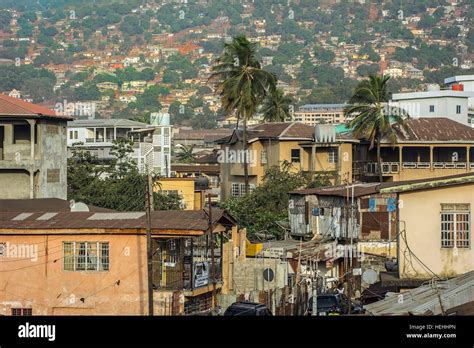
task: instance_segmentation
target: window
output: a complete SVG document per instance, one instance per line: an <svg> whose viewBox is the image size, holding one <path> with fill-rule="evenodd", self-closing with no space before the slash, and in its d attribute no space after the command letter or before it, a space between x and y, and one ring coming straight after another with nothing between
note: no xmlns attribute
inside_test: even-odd
<svg viewBox="0 0 474 348"><path fill-rule="evenodd" d="M441 221L441 248L470 248L470 208L469 204L442 204Z"/></svg>
<svg viewBox="0 0 474 348"><path fill-rule="evenodd" d="M231 195L234 197L238 197L245 196L245 184L243 183L232 183L231 191ZM256 186L253 184L249 184L249 193L255 190Z"/></svg>
<svg viewBox="0 0 474 348"><path fill-rule="evenodd" d="M328 162L333 164L337 163L338 159L338 153L337 149L334 148L330 148L328 152Z"/></svg>
<svg viewBox="0 0 474 348"><path fill-rule="evenodd" d="M266 150L261 150L261 154L260 152L261 157L260 160L261 160L261 164L263 165L268 163L267 152Z"/></svg>
<svg viewBox="0 0 474 348"><path fill-rule="evenodd" d="M456 114L461 114L461 105L457 105L456 108Z"/></svg>
<svg viewBox="0 0 474 348"><path fill-rule="evenodd" d="M6 243L2 242L4 243L0 243L0 258L2 257L6 257L7 251Z"/></svg>
<svg viewBox="0 0 474 348"><path fill-rule="evenodd" d="M12 317L13 316L32 316L32 308L11 308Z"/></svg>
<svg viewBox="0 0 474 348"><path fill-rule="evenodd" d="M299 163L300 161L300 149L291 149L291 162L294 163Z"/></svg>
<svg viewBox="0 0 474 348"><path fill-rule="evenodd" d="M245 196L246 192L245 191L245 184L240 184L240 196ZM250 192L250 188L249 186L249 190Z"/></svg>
<svg viewBox="0 0 474 348"><path fill-rule="evenodd" d="M109 242L63 242L64 262L64 271L109 271Z"/></svg>
<svg viewBox="0 0 474 348"><path fill-rule="evenodd" d="M239 187L240 187L238 183L232 183L231 191L231 195L235 197L241 196L240 195L240 191Z"/></svg>
<svg viewBox="0 0 474 348"><path fill-rule="evenodd" d="M434 105L430 105L429 107L429 111L432 113L435 112L435 106Z"/></svg>

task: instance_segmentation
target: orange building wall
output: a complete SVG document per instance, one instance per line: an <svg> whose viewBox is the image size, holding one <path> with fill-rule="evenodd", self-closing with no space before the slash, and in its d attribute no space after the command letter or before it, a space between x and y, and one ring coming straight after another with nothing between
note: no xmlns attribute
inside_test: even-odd
<svg viewBox="0 0 474 348"><path fill-rule="evenodd" d="M4 257L0 262L0 315L11 315L11 308L32 308L33 315L143 315L147 312L147 286L146 239L144 235L95 235L12 236L8 235L0 235L0 242L8 242L12 245L27 244L33 251L37 248L37 260L33 261L29 258L22 258ZM108 241L110 250L109 255L110 268L108 272L63 271L63 252L62 243L67 241ZM25 256L31 257L34 253Z"/></svg>

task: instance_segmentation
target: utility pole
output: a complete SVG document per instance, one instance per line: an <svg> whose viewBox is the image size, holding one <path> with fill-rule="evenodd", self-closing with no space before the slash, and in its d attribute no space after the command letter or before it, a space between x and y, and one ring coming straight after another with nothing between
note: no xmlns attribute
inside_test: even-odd
<svg viewBox="0 0 474 348"><path fill-rule="evenodd" d="M215 197L218 195L210 194L209 192L208 197L208 230L210 242L211 256L211 270L212 292L212 309L214 310L216 306L216 287L215 266L215 257L214 252L215 246L214 242L213 227L211 197ZM222 254L221 257L222 259Z"/></svg>
<svg viewBox="0 0 474 348"><path fill-rule="evenodd" d="M153 196L152 177L148 172L146 183L146 215L147 249L147 260L148 282L148 315L153 317L154 313L153 288L153 251L151 233L152 226L151 225L151 211L155 209L153 209Z"/></svg>
<svg viewBox="0 0 474 348"><path fill-rule="evenodd" d="M312 295L313 299L312 306L312 316L317 316L317 280L318 274L317 276L318 268L318 263L316 260L316 269L313 268L313 275L312 290L313 294Z"/></svg>
<svg viewBox="0 0 474 348"><path fill-rule="evenodd" d="M348 254L348 258L347 262L348 270L347 275L348 293L347 295L348 299L347 310L347 314L351 314L351 304L352 282L352 237L351 239L351 247L350 252L351 253L347 253L347 242L345 243L346 249L344 253L345 257ZM345 218L346 224L345 222L346 236L345 234L346 241L349 236L350 231L349 226L349 210L350 212L349 204L350 206L349 199L349 182L350 181L346 180L346 191Z"/></svg>

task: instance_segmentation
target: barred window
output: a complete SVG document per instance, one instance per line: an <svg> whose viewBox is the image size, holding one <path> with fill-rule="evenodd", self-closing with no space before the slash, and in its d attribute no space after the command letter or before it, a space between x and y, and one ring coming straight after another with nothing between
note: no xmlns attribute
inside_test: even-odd
<svg viewBox="0 0 474 348"><path fill-rule="evenodd" d="M332 164L338 163L337 162L338 160L338 156L337 149L334 148L330 148L328 152L328 162Z"/></svg>
<svg viewBox="0 0 474 348"><path fill-rule="evenodd" d="M0 245L0 258L2 257L6 257L7 251L6 244L5 242L1 242Z"/></svg>
<svg viewBox="0 0 474 348"><path fill-rule="evenodd" d="M109 242L64 242L63 245L64 259L63 263L65 271L109 271Z"/></svg>
<svg viewBox="0 0 474 348"><path fill-rule="evenodd" d="M11 312L12 316L32 316L32 308L11 308Z"/></svg>
<svg viewBox="0 0 474 348"><path fill-rule="evenodd" d="M470 248L470 213L468 204L442 204L441 221L441 248Z"/></svg>
<svg viewBox="0 0 474 348"><path fill-rule="evenodd" d="M240 195L240 185L237 183L232 183L231 191L231 195L235 197L241 196Z"/></svg>
<svg viewBox="0 0 474 348"><path fill-rule="evenodd" d="M268 163L267 152L266 150L261 150L261 154L260 152L261 157L260 160L261 160L261 164L263 165Z"/></svg>
<svg viewBox="0 0 474 348"><path fill-rule="evenodd" d="M246 192L245 189L245 184L242 184L241 182L240 187L240 196L245 196Z"/></svg>

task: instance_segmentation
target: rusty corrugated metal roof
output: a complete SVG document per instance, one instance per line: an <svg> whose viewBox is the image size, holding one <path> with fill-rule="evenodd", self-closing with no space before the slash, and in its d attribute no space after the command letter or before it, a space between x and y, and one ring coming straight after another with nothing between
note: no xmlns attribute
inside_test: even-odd
<svg viewBox="0 0 474 348"><path fill-rule="evenodd" d="M474 173L463 173L465 174L460 174L442 177L437 177L403 181L378 183L357 183L346 185L330 186L318 188L295 190L289 193L296 195L314 195L327 196L352 197L352 184L354 187L354 197L358 197L365 196L382 192L404 192L411 191L456 185L460 185L474 183Z"/></svg>
<svg viewBox="0 0 474 348"><path fill-rule="evenodd" d="M70 229L73 233L75 229L79 230L90 229L125 230L130 229L134 230L138 229L143 230L146 228L146 214L142 212L122 212L118 213L114 212L60 212L51 215L49 219L44 219L44 212L25 212L4 212L0 213L0 229L6 229L11 230L11 234L15 234L15 230L43 230ZM151 224L154 231L168 230L197 231L206 231L208 228L208 218L206 213L202 210L190 211L153 211L151 214ZM212 209L213 223L234 224L236 221L221 209Z"/></svg>
<svg viewBox="0 0 474 348"><path fill-rule="evenodd" d="M313 140L314 137L315 127L298 122L273 122L271 123L266 123L260 124L248 129L247 137L249 142L252 142L261 139L278 139L282 140L286 139L309 140ZM217 143L234 143L242 138L242 130L237 130L232 135L218 140Z"/></svg>
<svg viewBox="0 0 474 348"><path fill-rule="evenodd" d="M474 129L470 127L447 118L439 117L428 118L411 118L406 120L403 125L393 125L397 138L397 142L443 142L466 141L474 142Z"/></svg>
<svg viewBox="0 0 474 348"><path fill-rule="evenodd" d="M335 196L339 196L343 197L352 196L352 185L339 185L337 186L332 186L317 188L297 190L290 192L290 194L307 195L316 195ZM376 193L378 189L379 183L354 183L354 197L364 196Z"/></svg>

